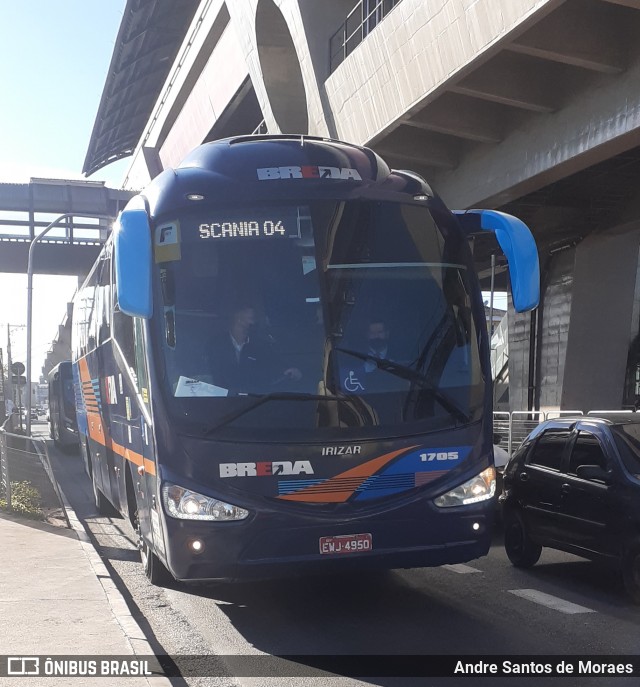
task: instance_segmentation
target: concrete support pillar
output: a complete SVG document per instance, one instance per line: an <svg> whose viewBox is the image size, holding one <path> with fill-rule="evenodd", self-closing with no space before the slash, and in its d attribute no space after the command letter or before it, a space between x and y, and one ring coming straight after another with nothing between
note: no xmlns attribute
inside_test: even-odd
<svg viewBox="0 0 640 687"><path fill-rule="evenodd" d="M562 397L562 408L587 410L602 409L621 409L629 344L637 332L631 332L640 240L640 223L635 223L601 235L588 236L576 249L572 303Z"/></svg>

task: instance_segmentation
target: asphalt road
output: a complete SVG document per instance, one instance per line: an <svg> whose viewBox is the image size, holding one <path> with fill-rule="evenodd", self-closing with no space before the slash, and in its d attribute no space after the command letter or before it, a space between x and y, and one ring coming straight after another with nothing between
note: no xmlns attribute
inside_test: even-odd
<svg viewBox="0 0 640 687"><path fill-rule="evenodd" d="M537 566L527 571L512 568L502 548L501 533L497 532L489 556L465 565L384 573L203 586L176 585L165 590L151 586L144 576L131 527L124 519L99 517L95 512L90 482L84 472L79 455L61 454L50 447L60 484L79 517L83 520L137 619L159 653L224 655L302 655L307 654L386 655L391 654L476 655L487 660L493 653L508 656L554 654L560 660L566 655L605 656L640 653L640 609L627 601L619 574L570 555L545 549ZM175 682L181 685L269 685L302 684L313 687L330 684L421 685L496 685L496 677L408 678L370 678L358 681L345 678L316 677L276 679L232 678L223 657L215 665L216 678L186 678ZM611 677L562 676L513 676L500 678L502 685L610 685ZM616 677L615 686L637 684L637 678ZM47 431L36 424L33 431Z"/></svg>

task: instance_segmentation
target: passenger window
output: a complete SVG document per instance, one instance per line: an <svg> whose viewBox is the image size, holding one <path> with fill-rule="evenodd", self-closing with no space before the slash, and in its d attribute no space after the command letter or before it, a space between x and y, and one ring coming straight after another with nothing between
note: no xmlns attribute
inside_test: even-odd
<svg viewBox="0 0 640 687"><path fill-rule="evenodd" d="M578 436L571 455L568 472L570 474L575 475L579 466L586 465L594 465L600 467L605 470L607 469L607 461L599 442L595 436L586 432L579 432Z"/></svg>
<svg viewBox="0 0 640 687"><path fill-rule="evenodd" d="M538 440L534 448L529 457L529 464L536 465L556 470L560 470L562 455L570 434L569 430L547 430Z"/></svg>

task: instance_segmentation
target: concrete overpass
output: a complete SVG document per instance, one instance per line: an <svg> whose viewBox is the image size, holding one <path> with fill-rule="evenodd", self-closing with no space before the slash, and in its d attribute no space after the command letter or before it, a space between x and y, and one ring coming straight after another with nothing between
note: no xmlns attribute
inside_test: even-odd
<svg viewBox="0 0 640 687"><path fill-rule="evenodd" d="M105 215L114 219L132 195L131 191L109 189L101 182L79 181L55 179L33 179L27 184L0 183L0 272L15 273L26 273L29 247L32 240L56 217L69 212L73 215L63 221L59 228L53 228L40 242L34 253L34 269L36 273L59 275L86 275L97 256L110 230L112 220L91 220L90 215Z"/></svg>
<svg viewBox="0 0 640 687"><path fill-rule="evenodd" d="M0 273L27 273L29 245L34 238L59 215L71 213L61 224L43 237L34 250L34 271L41 274L86 276L89 271L110 231L112 223L131 197L134 192L107 188L102 182L33 178L29 183L19 184L0 183ZM50 369L63 360L69 359L72 310L70 303L66 312L59 313L61 321L42 369L42 374L45 378ZM112 219L91 220L91 215L106 215Z"/></svg>
<svg viewBox="0 0 640 687"><path fill-rule="evenodd" d="M162 169L176 165L191 148L205 141L259 130L325 135L375 147L394 167L411 168L425 175L452 207L488 206L514 212L530 224L538 240L543 271L543 300L534 315L509 317L509 377L512 408L617 408L634 402L640 391L640 197L640 42L640 0L244 0L173 3L165 0L127 3L85 163L87 173L125 154L133 158L124 186L140 188ZM476 245L477 255L483 260L496 246ZM160 34L165 58L161 68L156 53ZM167 17L183 29L166 34ZM133 98L126 113L121 108L124 97Z"/></svg>

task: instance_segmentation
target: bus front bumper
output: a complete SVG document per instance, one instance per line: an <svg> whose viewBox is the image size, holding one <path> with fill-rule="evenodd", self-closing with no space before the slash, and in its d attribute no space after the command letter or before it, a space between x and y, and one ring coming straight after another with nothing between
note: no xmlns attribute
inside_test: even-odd
<svg viewBox="0 0 640 687"><path fill-rule="evenodd" d="M346 520L315 516L307 518L276 513L255 515L246 521L225 523L200 522L165 518L166 565L177 580L185 581L231 579L261 579L345 571L427 567L466 562L486 555L490 547L495 504L493 500L460 508L438 509L433 504L423 502L397 511ZM342 535L370 535L371 550L341 553L321 553L320 539Z"/></svg>

